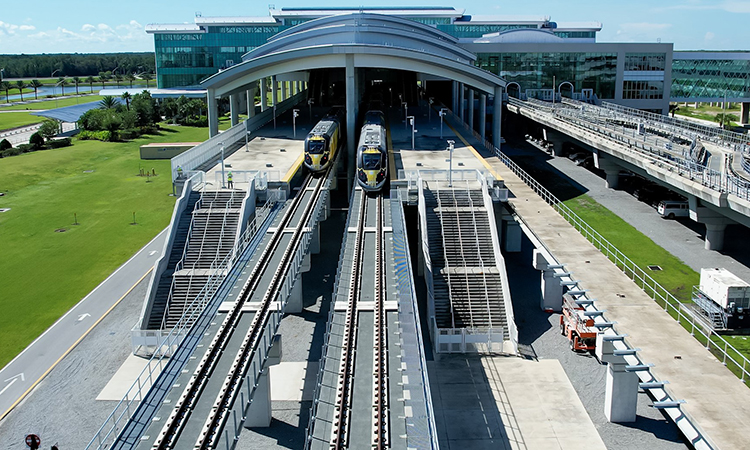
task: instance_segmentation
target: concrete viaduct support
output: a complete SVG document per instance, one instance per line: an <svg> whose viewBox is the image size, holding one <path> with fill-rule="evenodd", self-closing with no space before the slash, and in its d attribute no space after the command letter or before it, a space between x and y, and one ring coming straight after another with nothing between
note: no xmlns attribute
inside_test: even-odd
<svg viewBox="0 0 750 450"><path fill-rule="evenodd" d="M467 108L468 118L467 123L472 130L474 130L474 89L470 88L468 94L469 94L468 99L468 110Z"/></svg>
<svg viewBox="0 0 750 450"><path fill-rule="evenodd" d="M601 153L595 152L594 157L595 167L605 172L606 178L606 187L613 189L619 189L619 172L623 169L610 158L604 157Z"/></svg>
<svg viewBox="0 0 750 450"><path fill-rule="evenodd" d="M483 91L479 97L479 131L482 139L486 139L486 116L487 96Z"/></svg>
<svg viewBox="0 0 750 450"><path fill-rule="evenodd" d="M741 103L741 109L740 120L741 124L742 124L746 125L750 123L750 102L743 102L745 103Z"/></svg>
<svg viewBox="0 0 750 450"><path fill-rule="evenodd" d="M706 226L705 245L705 249L719 251L723 249L724 243L724 237L726 226L735 222L719 213L700 204L700 200L694 196L689 196L688 201L689 201L690 215L691 219Z"/></svg>
<svg viewBox="0 0 750 450"><path fill-rule="evenodd" d="M229 98L230 102L230 114L231 126L237 125L239 122L240 100L240 96L239 92L234 94L230 94Z"/></svg>
<svg viewBox="0 0 750 450"><path fill-rule="evenodd" d="M254 99L258 89L257 82L251 87L246 91L247 99L247 113L249 119L255 116L255 101Z"/></svg>
<svg viewBox="0 0 750 450"><path fill-rule="evenodd" d="M493 117L493 143L495 147L499 150L501 149L501 144L502 140L501 136L502 108L503 86L497 86L494 88Z"/></svg>

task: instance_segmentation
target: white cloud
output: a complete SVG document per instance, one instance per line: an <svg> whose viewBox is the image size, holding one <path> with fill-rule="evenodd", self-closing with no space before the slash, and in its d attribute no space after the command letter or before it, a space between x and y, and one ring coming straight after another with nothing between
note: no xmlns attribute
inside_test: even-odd
<svg viewBox="0 0 750 450"><path fill-rule="evenodd" d="M153 38L145 32L144 27L134 19L118 24L97 23L99 24L85 23L79 29L73 30L62 27L40 30L31 25L16 25L0 22L0 33L2 37L2 51L10 53L86 52L139 51L153 51Z"/></svg>
<svg viewBox="0 0 750 450"><path fill-rule="evenodd" d="M656 8L657 11L680 10L692 10L696 11L705 10L718 10L733 13L750 13L750 1L746 0L726 0L718 3L708 4L698 1L691 1L687 4Z"/></svg>
<svg viewBox="0 0 750 450"><path fill-rule="evenodd" d="M713 32L709 31L705 33L705 40L712 40L715 38L715 34Z"/></svg>
<svg viewBox="0 0 750 450"><path fill-rule="evenodd" d="M23 25L19 26L19 28L20 31L31 31L36 29L36 27L32 25Z"/></svg>
<svg viewBox="0 0 750 450"><path fill-rule="evenodd" d="M96 30L96 28L94 25L90 24L87 23L82 26L81 31L88 32Z"/></svg>

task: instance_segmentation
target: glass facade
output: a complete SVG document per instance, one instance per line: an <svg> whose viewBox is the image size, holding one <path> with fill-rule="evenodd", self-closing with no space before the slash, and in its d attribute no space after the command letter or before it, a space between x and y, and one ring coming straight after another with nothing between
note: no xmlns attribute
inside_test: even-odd
<svg viewBox="0 0 750 450"><path fill-rule="evenodd" d="M664 71L666 66L666 54L662 53L626 53L625 60L625 71Z"/></svg>
<svg viewBox="0 0 750 450"><path fill-rule="evenodd" d="M687 59L674 59L672 65L671 99L688 101L692 99L710 98L719 99L724 98L725 94L727 98L750 99L750 60L745 59L729 60L731 59L709 60Z"/></svg>
<svg viewBox="0 0 750 450"><path fill-rule="evenodd" d="M289 27L278 25L241 25L237 26L209 26L206 33L154 33L158 87L165 88L195 86L202 80L222 69L229 67L242 61L242 55L265 43L268 38Z"/></svg>
<svg viewBox="0 0 750 450"><path fill-rule="evenodd" d="M664 87L664 81L624 81L623 86L623 99L663 99Z"/></svg>
<svg viewBox="0 0 750 450"><path fill-rule="evenodd" d="M601 99L614 99L615 93L617 57L616 53L592 53L561 52L557 53L479 53L476 63L477 66L500 76L510 83L517 82L522 92L528 89L535 89L552 88L553 80L559 85L567 81L574 85L575 91L579 92L583 89L593 89L594 93Z"/></svg>
<svg viewBox="0 0 750 450"><path fill-rule="evenodd" d="M449 25L437 25L437 29L458 38L479 38L486 34L501 32L518 29L536 29L537 25L507 25L477 24L462 24L457 22Z"/></svg>
<svg viewBox="0 0 750 450"><path fill-rule="evenodd" d="M558 37L566 39L571 38L582 38L593 39L597 36L595 31L554 31L554 34Z"/></svg>

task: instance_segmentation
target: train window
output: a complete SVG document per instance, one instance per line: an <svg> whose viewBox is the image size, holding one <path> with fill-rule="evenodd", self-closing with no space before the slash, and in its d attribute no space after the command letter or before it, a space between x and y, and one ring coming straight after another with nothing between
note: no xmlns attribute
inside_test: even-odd
<svg viewBox="0 0 750 450"><path fill-rule="evenodd" d="M366 170L376 170L381 168L381 158L382 160L381 154L369 153L362 153L362 168Z"/></svg>
<svg viewBox="0 0 750 450"><path fill-rule="evenodd" d="M308 144L308 152L312 154L322 154L324 151L325 147L325 143L322 141L310 141Z"/></svg>

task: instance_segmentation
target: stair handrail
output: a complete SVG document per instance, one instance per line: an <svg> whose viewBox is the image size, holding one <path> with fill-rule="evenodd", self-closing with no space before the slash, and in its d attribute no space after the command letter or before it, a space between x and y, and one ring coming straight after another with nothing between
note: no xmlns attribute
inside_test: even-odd
<svg viewBox="0 0 750 450"><path fill-rule="evenodd" d="M456 188L451 188L450 192L453 199L453 206L455 209L456 224L460 254L463 268L463 276L466 287L466 295L468 300L467 304L469 313L469 317L472 329L476 328L474 321L472 303L470 280L468 272L466 269L467 265L467 261L463 246L463 234L461 230L461 225L460 214L458 208L458 201L456 197ZM443 233L444 248L446 242L445 237L445 233Z"/></svg>
<svg viewBox="0 0 750 450"><path fill-rule="evenodd" d="M442 218L442 205L439 194L440 189L437 187L435 197L437 201L438 213L438 217L440 224L443 255L444 259L444 267L447 279L448 280L447 285L448 294L450 310L451 324L451 328L455 329L455 308L453 302L453 295L451 285L450 265L448 259L445 242L445 231ZM434 278L434 271L433 276Z"/></svg>
<svg viewBox="0 0 750 450"><path fill-rule="evenodd" d="M481 247L478 234L477 219L475 212L475 206L470 194L469 185L468 181L466 181L467 187L467 192L469 192L468 198L472 216L473 225L474 227L475 243L480 264L483 269L486 267L481 254ZM490 302L490 296L487 281L486 270L481 270L482 275L489 321L489 328L493 330L493 319L492 310ZM482 189L485 188L483 184Z"/></svg>

